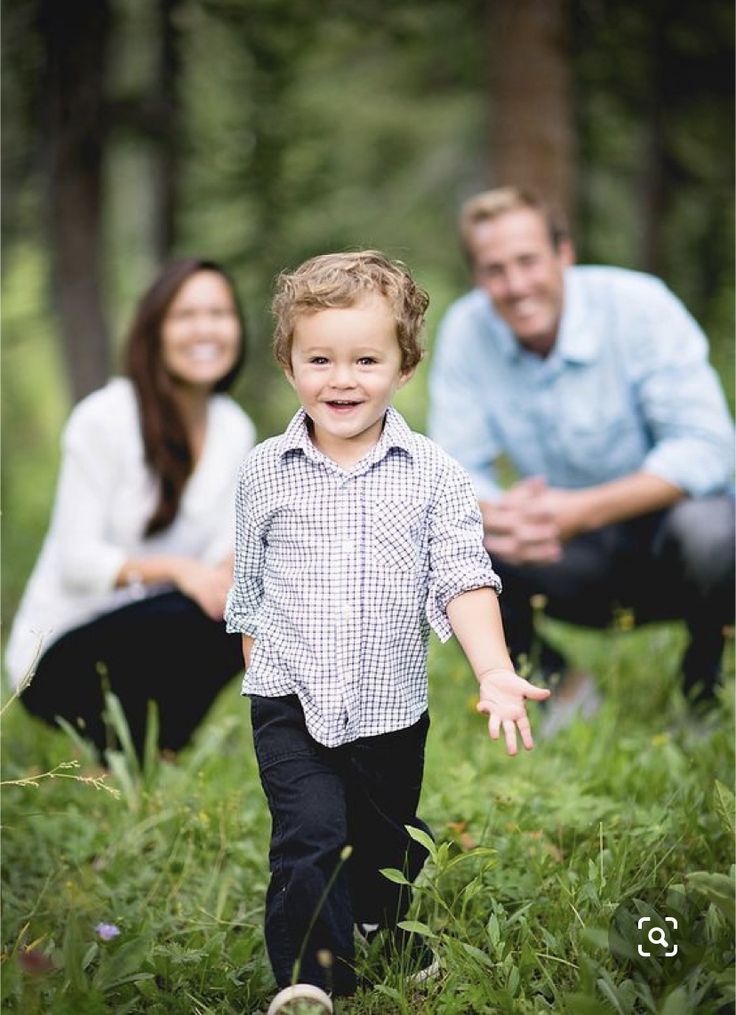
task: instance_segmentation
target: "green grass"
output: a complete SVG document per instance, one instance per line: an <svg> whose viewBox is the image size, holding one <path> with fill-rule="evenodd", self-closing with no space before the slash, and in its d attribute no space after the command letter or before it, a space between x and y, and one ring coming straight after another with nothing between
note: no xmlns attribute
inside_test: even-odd
<svg viewBox="0 0 736 1015"><path fill-rule="evenodd" d="M378 970L367 956L363 971L378 978L373 988L337 1005L341 1015L437 1012L446 1015L498 1012L646 1012L677 1013L733 1010L733 677L728 678L713 725L691 724L672 677L683 634L675 625L628 633L588 634L556 625L551 635L571 647L576 661L595 670L606 697L600 714L513 760L486 737L484 720L474 712L474 682L456 646L431 646L431 717L422 814L437 835L434 856L417 885L411 917L445 960L442 978L421 990L410 987L397 969ZM12 702L3 717L4 781L35 778L35 784L6 784L3 795L3 1011L81 1015L108 1012L194 1015L263 1012L274 989L261 937L269 822L251 747L247 704L239 698L237 680L221 695L193 745L172 764L151 755L141 771L123 751L115 759L101 789L98 768L71 735L45 730ZM607 925L618 904L630 895L679 884L701 915L702 952L685 977L662 988L634 978L615 964L607 948ZM121 934L104 942L94 930L100 922L116 924ZM51 968L29 969L38 956L50 958ZM76 758L80 768L55 768Z"/></svg>

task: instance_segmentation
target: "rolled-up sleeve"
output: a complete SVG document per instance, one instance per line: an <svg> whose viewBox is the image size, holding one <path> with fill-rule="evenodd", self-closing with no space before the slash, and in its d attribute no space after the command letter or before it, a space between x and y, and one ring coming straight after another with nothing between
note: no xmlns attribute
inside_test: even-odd
<svg viewBox="0 0 736 1015"><path fill-rule="evenodd" d="M255 638L258 634L260 608L263 601L263 570L265 555L265 544L260 527L254 519L248 495L247 461L240 471L235 501L236 527L235 554L233 584L227 599L225 617L228 633L240 633Z"/></svg>
<svg viewBox="0 0 736 1015"><path fill-rule="evenodd" d="M647 326L640 329L641 338L631 356L638 372L637 380L640 403L654 443L640 467L679 487L692 496L704 496L725 490L731 485L733 474L734 431L723 392L715 372L708 360L707 340L697 323L674 295L661 284L647 307Z"/></svg>
<svg viewBox="0 0 736 1015"><path fill-rule="evenodd" d="M476 495L469 477L457 464L448 460L439 494L430 511L429 539L430 575L426 611L427 619L442 642L447 641L453 634L447 615L447 605L458 595L477 588L489 587L501 593L501 580L493 569L489 556L483 546L483 525Z"/></svg>

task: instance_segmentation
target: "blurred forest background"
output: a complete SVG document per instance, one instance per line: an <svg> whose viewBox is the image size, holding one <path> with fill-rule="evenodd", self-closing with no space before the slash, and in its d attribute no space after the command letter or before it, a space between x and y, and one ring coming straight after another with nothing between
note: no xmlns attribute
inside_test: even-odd
<svg viewBox="0 0 736 1015"><path fill-rule="evenodd" d="M3 7L3 385L4 615L11 616L45 531L55 482L59 432L71 404L116 370L116 354L137 298L163 260L171 254L196 253L222 260L233 272L245 302L251 357L236 393L265 437L283 426L296 404L271 362L269 302L274 273L325 250L375 246L407 262L432 296L428 345L441 312L469 285L454 228L460 200L496 183L533 182L549 192L572 219L580 261L617 264L658 273L682 297L710 335L713 357L731 397L734 293L733 3L726 0L398 0L94 0L22 0ZM402 393L400 406L415 427L424 429L427 366Z"/></svg>

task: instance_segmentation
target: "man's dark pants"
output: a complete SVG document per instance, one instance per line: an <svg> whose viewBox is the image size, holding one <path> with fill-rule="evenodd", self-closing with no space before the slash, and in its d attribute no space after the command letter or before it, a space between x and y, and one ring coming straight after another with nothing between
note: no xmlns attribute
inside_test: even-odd
<svg viewBox="0 0 736 1015"><path fill-rule="evenodd" d="M426 858L426 850L408 836L405 825L427 829L416 815L422 782L424 749L429 723L427 712L411 727L382 735L360 739L336 748L323 747L308 734L299 700L295 695L273 699L254 695L250 697L253 732L261 779L272 817L270 857L271 878L266 899L265 934L270 961L279 988L291 984L295 961L300 960L298 980L333 990L335 994L351 994L355 989L353 924L368 923L390 928L405 916L410 900L409 889L391 882L378 872L387 867L402 869L410 882L416 878ZM320 950L331 953L332 968L321 966L316 955ZM340 860L345 845L353 847L348 860Z"/></svg>
<svg viewBox="0 0 736 1015"><path fill-rule="evenodd" d="M697 699L711 699L718 682L724 640L723 628L734 620L734 499L725 496L683 500L670 509L609 526L578 537L566 544L561 561L551 565L512 565L494 556L493 565L503 580L504 590L500 599L507 639L513 658L525 655L547 673L563 670L566 661L546 643L535 645L532 596L545 597L544 612L551 617L598 629L609 625L617 607L632 610L636 625L659 620L682 619L691 637L682 661L683 692Z"/></svg>

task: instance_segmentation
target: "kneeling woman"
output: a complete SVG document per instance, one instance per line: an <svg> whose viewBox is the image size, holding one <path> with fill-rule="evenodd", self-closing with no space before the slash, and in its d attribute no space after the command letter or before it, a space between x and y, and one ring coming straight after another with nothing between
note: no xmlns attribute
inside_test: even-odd
<svg viewBox="0 0 736 1015"><path fill-rule="evenodd" d="M234 492L239 465L254 443L254 428L249 418L226 393L242 365L244 349L243 321L233 284L220 266L210 261L187 259L169 263L142 298L127 341L125 377L118 377L77 404L64 430L61 467L51 525L14 621L5 661L14 686L22 685L41 651L33 678L20 697L27 710L51 723L62 716L102 750L107 745L103 691L108 686L122 702L136 751L142 752L149 699L159 706L160 747L176 751L184 746L220 690L243 666L238 637L226 634L222 616L232 571Z"/></svg>

